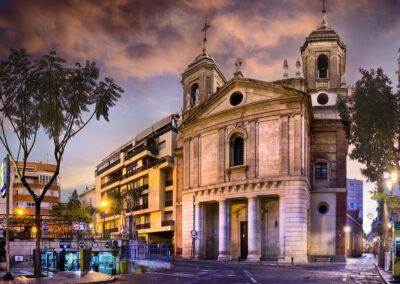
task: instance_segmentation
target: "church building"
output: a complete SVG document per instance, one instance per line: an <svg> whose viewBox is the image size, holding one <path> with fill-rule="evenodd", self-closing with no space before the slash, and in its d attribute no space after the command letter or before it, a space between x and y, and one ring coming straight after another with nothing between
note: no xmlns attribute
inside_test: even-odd
<svg viewBox="0 0 400 284"><path fill-rule="evenodd" d="M317 29L311 32L300 49L302 62L297 62L298 71L293 79L286 76L281 80L270 82L247 78L240 72L241 60L236 61L236 71L231 79L227 79L207 50L207 40L205 35L202 51L182 74L183 98L183 110L179 128L177 153L177 190L175 242L177 254L186 258L227 260L240 259L256 262L263 260L305 262L325 258L335 261L345 260L346 190L346 165L347 143L342 123L335 106L337 95L346 95L348 91L343 79L346 65L346 47L336 32L328 26L324 8L321 23Z"/></svg>

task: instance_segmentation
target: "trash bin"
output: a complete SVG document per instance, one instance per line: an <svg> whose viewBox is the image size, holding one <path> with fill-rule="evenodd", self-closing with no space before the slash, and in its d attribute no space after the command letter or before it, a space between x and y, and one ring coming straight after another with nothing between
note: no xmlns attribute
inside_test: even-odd
<svg viewBox="0 0 400 284"><path fill-rule="evenodd" d="M128 261L124 260L122 260L121 262L120 260L119 267L120 274L127 274L128 272Z"/></svg>

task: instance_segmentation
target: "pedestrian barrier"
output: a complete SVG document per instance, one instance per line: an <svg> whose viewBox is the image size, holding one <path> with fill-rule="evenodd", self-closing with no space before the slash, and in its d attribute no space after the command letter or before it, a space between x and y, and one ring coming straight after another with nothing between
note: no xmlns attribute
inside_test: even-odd
<svg viewBox="0 0 400 284"><path fill-rule="evenodd" d="M136 245L130 245L129 248L129 259L132 260L154 260L167 261L171 261L173 248L171 244L140 244Z"/></svg>

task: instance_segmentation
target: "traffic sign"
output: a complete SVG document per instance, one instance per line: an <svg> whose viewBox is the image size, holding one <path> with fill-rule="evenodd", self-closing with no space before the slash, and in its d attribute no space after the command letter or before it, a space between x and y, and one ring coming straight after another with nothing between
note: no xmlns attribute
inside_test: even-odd
<svg viewBox="0 0 400 284"><path fill-rule="evenodd" d="M60 241L59 246L62 250L63 249L71 248L71 242L65 241L61 242Z"/></svg>

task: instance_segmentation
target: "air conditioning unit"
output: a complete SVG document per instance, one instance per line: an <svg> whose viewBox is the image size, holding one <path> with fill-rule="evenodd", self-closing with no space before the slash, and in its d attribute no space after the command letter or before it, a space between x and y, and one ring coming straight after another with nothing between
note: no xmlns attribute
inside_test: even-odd
<svg viewBox="0 0 400 284"><path fill-rule="evenodd" d="M114 240L110 241L112 242L112 247L116 248L119 247L123 246L127 246L129 245L129 241L128 240L124 240L118 239L119 240Z"/></svg>

